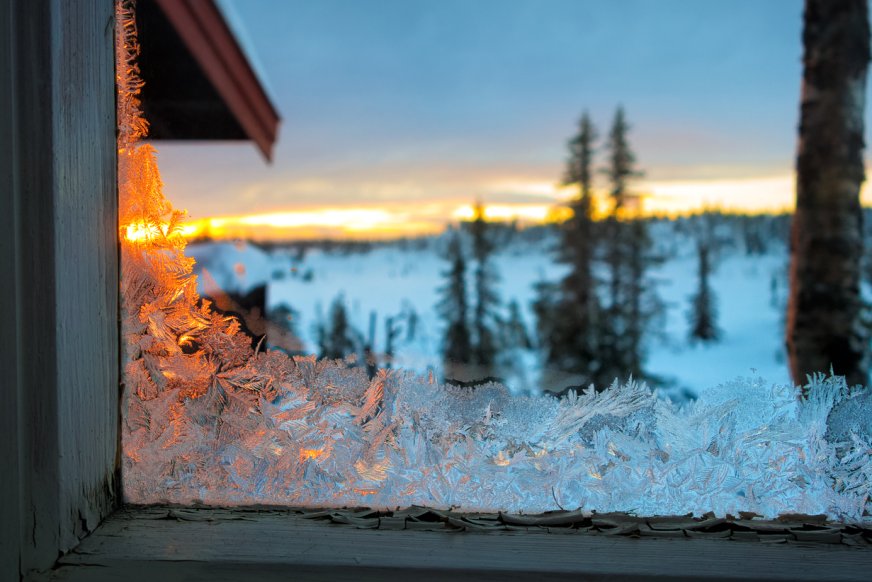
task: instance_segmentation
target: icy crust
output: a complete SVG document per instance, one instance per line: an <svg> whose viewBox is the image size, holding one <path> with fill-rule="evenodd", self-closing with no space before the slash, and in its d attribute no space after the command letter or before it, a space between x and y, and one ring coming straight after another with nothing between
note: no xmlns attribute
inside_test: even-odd
<svg viewBox="0 0 872 582"><path fill-rule="evenodd" d="M529 512L565 508L659 514L755 512L769 518L785 512L822 513L842 521L869 520L872 453L868 426L862 431L842 379L817 377L808 386L809 399L800 401L793 387L766 386L759 380L740 379L704 393L697 402L680 409L633 382L557 399L550 396L514 396L497 383L470 389L448 386L401 371L379 371L373 380L348 362L289 357L280 352L255 350L235 319L219 313L200 297L181 233L182 216L164 197L155 155L152 147L139 143L148 130L140 112L136 37L130 2L120 2L117 15L118 151L123 356L122 459L124 497L130 503L279 504L392 508L412 504L443 508ZM828 434L827 417L836 405L839 420Z"/></svg>

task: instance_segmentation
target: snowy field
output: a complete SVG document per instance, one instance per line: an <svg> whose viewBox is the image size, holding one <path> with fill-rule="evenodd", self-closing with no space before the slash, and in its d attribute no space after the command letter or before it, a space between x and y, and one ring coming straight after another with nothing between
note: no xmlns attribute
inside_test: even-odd
<svg viewBox="0 0 872 582"><path fill-rule="evenodd" d="M409 337L405 328L396 342L395 366L424 373L431 369L438 375L441 370L440 345L443 327L435 308L447 263L440 255L445 239L435 238L416 245L382 244L364 252L342 252L311 248L301 257L295 248L267 251L248 243L202 243L189 246L188 252L224 291L245 292L258 285L266 283L268 310L286 304L298 312L294 327L309 351L316 351L316 325L327 318L332 300L341 295L354 327L367 336L371 311L377 314L375 345L377 353L384 348L385 318L415 312L417 316L414 337ZM697 260L693 244L665 223L654 230L655 240L666 260L652 271L667 311L648 341L647 371L663 380L660 390L676 399L697 395L709 388L738 377L756 377L771 385L789 383L783 344L783 315L786 292L787 253L783 244L770 244L767 254L749 255L739 246L721 248L712 279L722 337L717 343L692 345L688 340L688 311L696 280ZM519 303L529 333L535 334L535 321L531 307L536 281L559 279L565 268L553 261L553 239L533 240L516 239L500 249L495 261L500 276L499 291L504 307L513 299ZM540 367L536 351L515 351L516 369L502 374L510 388L517 392L539 391ZM202 276L199 289L204 292Z"/></svg>

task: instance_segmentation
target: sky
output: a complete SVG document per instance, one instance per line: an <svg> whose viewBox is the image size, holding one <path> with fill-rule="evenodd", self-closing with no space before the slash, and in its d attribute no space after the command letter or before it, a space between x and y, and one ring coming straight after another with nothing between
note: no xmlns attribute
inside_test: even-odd
<svg viewBox="0 0 872 582"><path fill-rule="evenodd" d="M264 77L282 120L273 163L268 166L251 143L157 144L166 193L177 207L187 209L192 219L213 218L213 234L233 228L254 236L387 236L431 232L469 214L471 204L480 199L494 218L544 219L555 204L573 193L559 187L568 141L583 110L588 111L603 136L618 105L623 105L632 126L630 140L645 175L633 185L651 211L685 211L713 206L752 211L785 209L791 205L801 71L802 0L224 0L234 21L245 29L242 39Z"/></svg>

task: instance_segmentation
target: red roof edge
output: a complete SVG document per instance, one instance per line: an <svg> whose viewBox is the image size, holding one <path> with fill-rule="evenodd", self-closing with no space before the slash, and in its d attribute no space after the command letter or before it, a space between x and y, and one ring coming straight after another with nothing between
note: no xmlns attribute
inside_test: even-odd
<svg viewBox="0 0 872 582"><path fill-rule="evenodd" d="M190 52L247 135L257 146L267 160L272 161L272 150L277 136L280 119L265 90L219 9L212 0L155 0L157 4L180 36Z"/></svg>

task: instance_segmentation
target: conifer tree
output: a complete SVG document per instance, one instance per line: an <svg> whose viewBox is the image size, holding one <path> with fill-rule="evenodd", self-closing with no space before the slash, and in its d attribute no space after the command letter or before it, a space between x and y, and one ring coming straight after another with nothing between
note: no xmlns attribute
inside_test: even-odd
<svg viewBox="0 0 872 582"><path fill-rule="evenodd" d="M552 281L541 280L533 284L534 298L531 305L536 320L535 324L537 341L537 347L544 352L545 362L549 364L555 364L551 355L553 351L552 345L556 344L557 327L559 319L557 309L559 284Z"/></svg>
<svg viewBox="0 0 872 582"><path fill-rule="evenodd" d="M495 248L488 225L484 218L484 208L480 203L475 206L475 218L470 224L473 257L476 264L474 274L474 291L475 301L472 316L472 330L473 348L472 361L481 377L492 376L500 347L495 329L501 324L498 312L500 301L495 287L499 277L493 264L493 255Z"/></svg>
<svg viewBox="0 0 872 582"><path fill-rule="evenodd" d="M629 181L642 175L636 167L636 158L630 147L628 140L628 134L630 127L627 121L623 107L619 106L616 112L607 139L606 147L608 152L608 162L603 171L610 183L611 217L618 217L622 212L627 202L635 199L630 194L628 187Z"/></svg>
<svg viewBox="0 0 872 582"><path fill-rule="evenodd" d="M713 267L713 255L716 251L717 241L714 232L714 214L707 213L697 217L695 234L697 257L697 290L691 297L691 305L688 313L690 325L689 339L691 343L700 342L704 343L717 341L721 335L716 322L717 316L715 295L710 282L710 278Z"/></svg>
<svg viewBox="0 0 872 582"><path fill-rule="evenodd" d="M296 323L299 318L299 312L284 302L270 309L267 319L267 334L270 348L279 349L291 355L301 355L305 353L304 346L300 338Z"/></svg>
<svg viewBox="0 0 872 582"><path fill-rule="evenodd" d="M598 348L601 364L597 372L597 387L605 387L616 378L625 379L629 376L639 379L650 379L643 369L645 336L654 317L662 311L662 305L656 295L649 272L656 260L651 253L651 242L646 222L640 215L640 199L629 191L629 181L641 175L636 166L636 160L628 141L629 126L623 108L618 107L607 140L608 161L604 171L610 185L610 212L604 224L603 254L607 272L607 302L597 326Z"/></svg>
<svg viewBox="0 0 872 582"><path fill-rule="evenodd" d="M646 223L642 218L637 216L623 225L628 234L625 243L627 247L627 274L626 283L628 287L626 294L626 343L624 349L627 362L624 369L625 374L641 379L645 376L643 369L644 356L643 349L644 336L648 323L648 314L645 306L648 290L647 270L650 265L648 252L651 242Z"/></svg>
<svg viewBox="0 0 872 582"><path fill-rule="evenodd" d="M698 270L698 285L697 290L691 298L691 309L689 313L690 325L690 339L692 343L699 342L707 343L717 341L720 335L716 322L716 311L714 294L709 281L711 270L710 258L711 250L708 244L703 241L697 241Z"/></svg>
<svg viewBox="0 0 872 582"><path fill-rule="evenodd" d="M371 311L369 319L369 327L366 341L363 347L363 355L368 377L373 378L376 374L378 370L378 357L375 351L375 340L377 320L378 316L376 311Z"/></svg>
<svg viewBox="0 0 872 582"><path fill-rule="evenodd" d="M356 332L351 327L345 307L343 295L339 295L334 300L330 307L329 320L326 325L321 325L318 330L319 345L321 358L340 359L357 351Z"/></svg>
<svg viewBox="0 0 872 582"><path fill-rule="evenodd" d="M513 299L508 306L508 316L503 329L502 347L513 348L527 350L532 349L533 346L517 300Z"/></svg>
<svg viewBox="0 0 872 582"><path fill-rule="evenodd" d="M384 367L390 369L393 363L395 342L401 332L401 330L397 318L393 316L388 316L385 321L385 349L384 358L385 362Z"/></svg>
<svg viewBox="0 0 872 582"><path fill-rule="evenodd" d="M466 285L466 262L459 233L455 233L450 239L445 257L449 263L449 269L442 273L447 282L439 289L441 297L436 309L446 324L442 349L446 377L453 377L457 368L469 364L472 356L472 346L468 321L468 309Z"/></svg>
<svg viewBox="0 0 872 582"><path fill-rule="evenodd" d="M586 111L580 119L577 133L569 142L569 154L563 181L564 185L577 185L578 194L571 203L572 216L562 225L557 260L568 266L569 272L559 284L540 283L537 287L537 299L533 306L537 314L539 334L547 366L561 372L580 376L579 382L589 382L596 373L598 362L595 324L600 308L597 293L597 283L593 270L596 251L596 232L593 217L593 165L594 148L597 132Z"/></svg>

